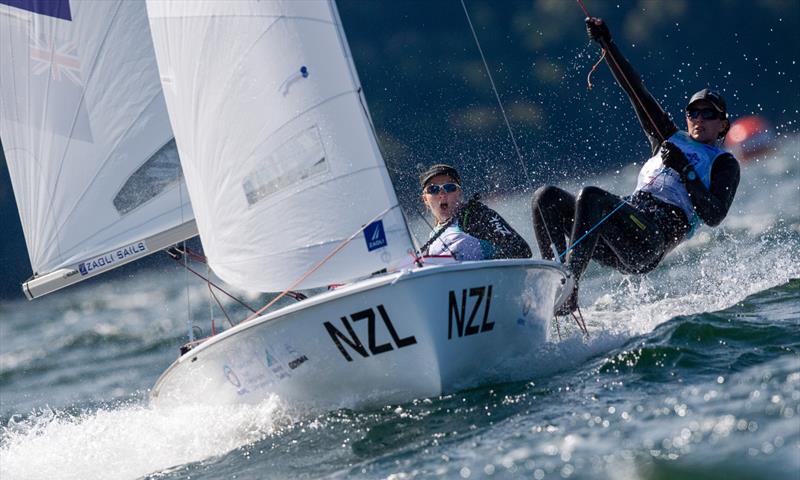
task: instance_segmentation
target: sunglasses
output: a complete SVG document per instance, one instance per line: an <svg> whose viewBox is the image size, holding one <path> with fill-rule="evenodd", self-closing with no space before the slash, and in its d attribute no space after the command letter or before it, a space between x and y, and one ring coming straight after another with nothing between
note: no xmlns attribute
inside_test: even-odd
<svg viewBox="0 0 800 480"><path fill-rule="evenodd" d="M431 184L427 185L424 189L424 193L431 195L436 195L443 191L446 193L452 193L457 191L461 187L455 183L446 183L441 185L435 184Z"/></svg>
<svg viewBox="0 0 800 480"><path fill-rule="evenodd" d="M724 114L715 110L711 108L706 108L704 109L687 109L686 112L687 117L691 119L696 119L701 116L704 120L724 119Z"/></svg>

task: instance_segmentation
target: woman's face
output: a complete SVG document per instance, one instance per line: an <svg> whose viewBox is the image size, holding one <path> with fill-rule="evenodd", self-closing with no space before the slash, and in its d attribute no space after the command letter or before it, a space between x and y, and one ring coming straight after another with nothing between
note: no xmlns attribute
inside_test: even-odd
<svg viewBox="0 0 800 480"><path fill-rule="evenodd" d="M707 144L714 144L728 125L728 120L723 118L704 119L702 115L698 115L694 118L687 114L687 130L691 137L696 141ZM701 100L692 104L690 110L710 110L716 113L716 111L711 103L707 101Z"/></svg>
<svg viewBox="0 0 800 480"><path fill-rule="evenodd" d="M429 180L422 194L423 201L430 210L438 223L442 223L449 219L457 210L461 203L462 199L462 191L460 187L450 193L445 192L441 186L445 184L458 184L448 175L443 174L435 176ZM428 193L428 188L432 185L437 185L440 187L438 193L434 194Z"/></svg>

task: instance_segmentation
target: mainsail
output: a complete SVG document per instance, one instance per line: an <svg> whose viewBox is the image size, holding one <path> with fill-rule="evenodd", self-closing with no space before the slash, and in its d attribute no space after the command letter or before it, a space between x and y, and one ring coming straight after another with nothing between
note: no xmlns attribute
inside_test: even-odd
<svg viewBox="0 0 800 480"><path fill-rule="evenodd" d="M34 275L23 287L30 299L113 268L197 234L160 85L144 3L139 1L0 0L0 131Z"/></svg>
<svg viewBox="0 0 800 480"><path fill-rule="evenodd" d="M365 231L296 288L311 288L366 275L403 259L413 245L379 149L335 5L327 1L304 1L210 0L201 2L148 0L147 7L162 84L205 254L214 272L228 283L247 290L278 291L288 287L366 223Z"/></svg>

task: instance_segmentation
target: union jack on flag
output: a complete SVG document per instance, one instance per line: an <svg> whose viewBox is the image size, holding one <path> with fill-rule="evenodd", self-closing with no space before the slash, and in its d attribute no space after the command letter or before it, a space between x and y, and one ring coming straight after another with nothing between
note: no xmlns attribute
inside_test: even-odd
<svg viewBox="0 0 800 480"><path fill-rule="evenodd" d="M30 71L29 84L32 91L42 93L31 97L39 101L42 105L31 104L30 119L33 125L58 135L88 142L93 142L93 138L85 95L79 46L70 30L62 31L59 35L29 32L28 37L27 54L30 59Z"/></svg>
<svg viewBox="0 0 800 480"><path fill-rule="evenodd" d="M58 81L62 81L62 76L70 81L77 86L82 87L82 83L80 77L80 59L77 55L77 50L75 42L70 41L57 48L54 44L51 38L47 41L35 38L31 38L30 56L33 61L32 72L37 75L49 72L53 80Z"/></svg>

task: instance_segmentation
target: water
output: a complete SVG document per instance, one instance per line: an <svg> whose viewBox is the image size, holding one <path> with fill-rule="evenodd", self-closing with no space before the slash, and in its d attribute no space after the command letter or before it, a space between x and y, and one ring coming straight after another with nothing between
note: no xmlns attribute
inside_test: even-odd
<svg viewBox="0 0 800 480"><path fill-rule="evenodd" d="M580 301L592 335L583 340L569 321L560 323L561 340L538 353L540 364L518 367L530 372L530 381L498 385L368 411L301 412L271 397L258 406L154 408L147 404L147 390L174 358L185 337L187 302L206 330L209 308L203 285L190 280L187 299L184 274L172 266L132 273L70 289L33 302L9 301L0 304L0 473L1 479L264 478L525 478L702 479L797 478L800 474L800 179L799 141L793 140L766 159L744 168L739 194L723 229L705 230L677 250L655 271L643 277L625 277L594 266L588 270ZM528 199L518 198L497 206L530 239ZM632 170L590 181L626 193L633 184Z"/></svg>

